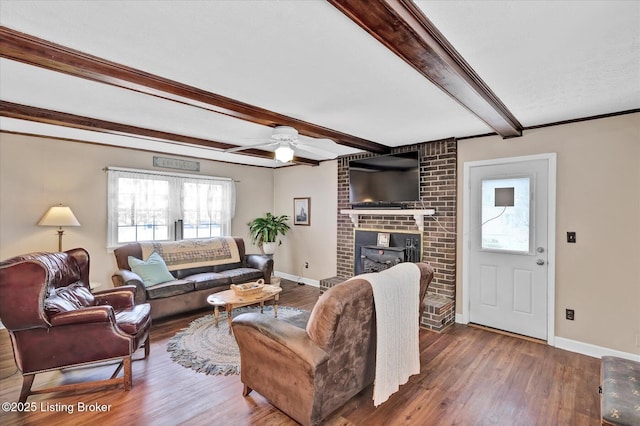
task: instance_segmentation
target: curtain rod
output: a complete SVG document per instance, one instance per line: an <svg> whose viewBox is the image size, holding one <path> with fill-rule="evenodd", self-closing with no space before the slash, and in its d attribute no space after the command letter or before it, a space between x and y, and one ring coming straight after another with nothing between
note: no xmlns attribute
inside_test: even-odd
<svg viewBox="0 0 640 426"><path fill-rule="evenodd" d="M208 176L188 174L184 173L168 172L164 172L151 170L139 169L133 169L117 167L107 166L102 169L104 172L115 171L119 171L131 173L172 177L183 177L192 179L211 180L216 180L231 181L235 183L240 183L241 181L225 177Z"/></svg>

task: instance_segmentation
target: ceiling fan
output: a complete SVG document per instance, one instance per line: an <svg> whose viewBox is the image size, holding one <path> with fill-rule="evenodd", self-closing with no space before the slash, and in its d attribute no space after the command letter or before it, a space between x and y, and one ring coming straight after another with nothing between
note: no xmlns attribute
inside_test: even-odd
<svg viewBox="0 0 640 426"><path fill-rule="evenodd" d="M267 148L277 146L275 150L275 156L276 160L285 163L292 161L295 151L306 151L313 154L319 155L325 158L333 159L337 157L337 154L326 150L315 147L312 144L299 139L298 131L294 128L289 126L277 126L273 128L271 137L269 141L253 145L240 146L228 149L223 152L231 153L253 148Z"/></svg>

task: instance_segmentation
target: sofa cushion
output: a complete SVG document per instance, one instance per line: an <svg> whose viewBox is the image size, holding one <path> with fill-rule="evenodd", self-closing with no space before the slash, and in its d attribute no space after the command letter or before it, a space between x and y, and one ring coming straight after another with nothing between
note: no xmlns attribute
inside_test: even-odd
<svg viewBox="0 0 640 426"><path fill-rule="evenodd" d="M140 305L135 305L131 308L118 311L115 314L116 322L122 330L131 335L136 335L147 323L150 319L150 304L142 304Z"/></svg>
<svg viewBox="0 0 640 426"><path fill-rule="evenodd" d="M45 310L49 315L57 313L67 312L79 309L88 306L92 306L95 304L95 300L89 289L80 282L76 282L68 286L50 290L49 296L45 299L44 304Z"/></svg>
<svg viewBox="0 0 640 426"><path fill-rule="evenodd" d="M233 284L241 283L255 280L263 278L263 274L260 270L252 268L237 268L235 269L221 271L219 274L230 278Z"/></svg>
<svg viewBox="0 0 640 426"><path fill-rule="evenodd" d="M190 277L185 278L192 281L195 283L195 291L199 290L212 288L232 284L231 278L227 276L218 273L210 272L205 273L201 273L189 276Z"/></svg>
<svg viewBox="0 0 640 426"><path fill-rule="evenodd" d="M236 263L231 263L218 265L214 266L214 272L220 272L232 269L242 268L242 263L238 262Z"/></svg>
<svg viewBox="0 0 640 426"><path fill-rule="evenodd" d="M205 273L214 272L214 267L210 266L204 266L206 267L189 268L176 270L171 273L178 279L189 279L188 277L192 275L200 274Z"/></svg>
<svg viewBox="0 0 640 426"><path fill-rule="evenodd" d="M54 315L52 314L67 312L79 309L81 306L73 302L60 297L50 297L45 300L44 306L46 311L48 315Z"/></svg>
<svg viewBox="0 0 640 426"><path fill-rule="evenodd" d="M176 270L172 272L177 279L186 279L193 275L212 272L219 273L225 271L242 267L242 263L238 262L233 263L211 266L197 267L192 268L188 268Z"/></svg>
<svg viewBox="0 0 640 426"><path fill-rule="evenodd" d="M128 262L131 270L142 278L143 282L146 287L174 280L175 278L171 274L161 256L156 252L152 252L146 260L142 260L131 256L128 257Z"/></svg>
<svg viewBox="0 0 640 426"><path fill-rule="evenodd" d="M168 282L157 284L146 288L147 296L148 299L159 299L178 295L190 292L194 290L194 282L189 280L174 280Z"/></svg>

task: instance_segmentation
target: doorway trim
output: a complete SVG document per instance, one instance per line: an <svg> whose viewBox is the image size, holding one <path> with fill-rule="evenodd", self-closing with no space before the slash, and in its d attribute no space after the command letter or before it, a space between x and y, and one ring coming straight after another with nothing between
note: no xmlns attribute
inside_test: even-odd
<svg viewBox="0 0 640 426"><path fill-rule="evenodd" d="M554 347L555 335L555 280L556 238L556 189L557 173L556 169L557 159L557 153L546 153L542 154L466 162L463 165L463 191L462 210L463 214L462 259L463 276L462 283L462 324L468 324L470 315L469 265L471 240L469 231L470 227L470 207L471 203L470 170L475 167L509 164L535 160L546 160L548 164L548 186L547 190L548 202L548 222L547 235L548 241L547 296L547 344Z"/></svg>

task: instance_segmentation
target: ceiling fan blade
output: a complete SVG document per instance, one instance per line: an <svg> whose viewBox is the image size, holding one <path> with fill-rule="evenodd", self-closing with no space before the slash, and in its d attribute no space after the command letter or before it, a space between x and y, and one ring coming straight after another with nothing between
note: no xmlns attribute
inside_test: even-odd
<svg viewBox="0 0 640 426"><path fill-rule="evenodd" d="M267 147L275 145L279 143L278 141L272 141L270 142L266 142L258 144L250 145L239 146L232 148L227 149L222 152L231 153L236 152L248 149L254 148Z"/></svg>
<svg viewBox="0 0 640 426"><path fill-rule="evenodd" d="M330 159L334 159L339 155L330 151L315 147L309 144L297 143L292 143L295 150L306 151L313 154L319 155L326 158Z"/></svg>

